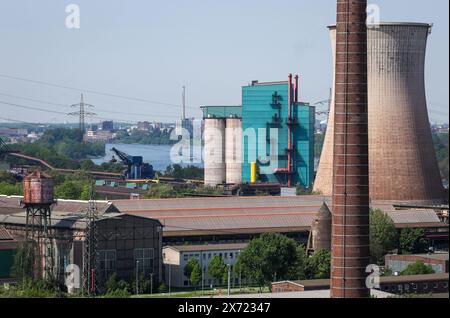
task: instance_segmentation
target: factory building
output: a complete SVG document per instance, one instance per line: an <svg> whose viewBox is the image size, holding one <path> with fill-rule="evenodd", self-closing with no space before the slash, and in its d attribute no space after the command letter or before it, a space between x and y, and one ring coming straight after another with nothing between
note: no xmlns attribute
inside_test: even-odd
<svg viewBox="0 0 450 318"><path fill-rule="evenodd" d="M293 84L291 75L288 81L271 83L261 83L254 81L251 85L242 87L242 97L243 111L242 124L244 133L243 140L243 155L242 176L243 182L252 182L251 169L252 162L256 162L257 168L257 180L263 182L273 182L292 187L298 184L306 189L312 185L314 172L314 137L315 107L298 101L298 76Z"/></svg>
<svg viewBox="0 0 450 318"><path fill-rule="evenodd" d="M315 108L305 103L298 102L298 77L290 75L288 81L265 83L254 81L249 85L242 88L242 106L202 106L205 125L204 133L205 149L204 153L205 173L205 184L211 186L226 183L231 184L263 182L268 183L278 183L284 186L293 187L299 185L304 188L310 188L313 182L314 168L314 134Z"/></svg>
<svg viewBox="0 0 450 318"><path fill-rule="evenodd" d="M235 275L233 269L242 250L246 248L248 244L244 243L238 243L234 244L219 244L197 245L167 246L163 248L163 257L165 269L165 281L170 282L170 286L180 288L192 287L190 283L189 278L184 275L184 269L191 258L198 259L202 272L203 286L214 286L221 285L225 282L212 278L208 271L209 262L216 256L221 257L225 264L231 266L230 269L232 274L231 279L231 285L234 286L240 284L240 277Z"/></svg>
<svg viewBox="0 0 450 318"><path fill-rule="evenodd" d="M96 225L98 233L97 252L97 265L96 272L100 290L104 290L105 282L111 274L116 273L118 278L131 282L136 277L136 273L148 280L152 277L155 283L161 282L163 278L162 257L162 224L157 220L142 216L121 214L110 202L101 201L96 203L99 215ZM75 264L82 271L86 252L85 245L87 221L85 212L88 208L88 202L82 201L58 201L52 209L49 227L51 235L51 240L54 276L63 284L65 270L68 265ZM27 226L26 213L20 203L21 198L8 198L0 211L0 232L8 235L17 242L23 241L26 236Z"/></svg>
<svg viewBox="0 0 450 318"><path fill-rule="evenodd" d="M372 200L386 200L407 201L426 204L441 202L445 197L432 140L427 107L424 78L426 47L431 28L430 24L414 23L383 23L369 26L367 31L368 95L368 117L370 196ZM326 195L332 195L333 156L335 119L335 102L333 94L326 136L313 191ZM336 26L330 26L330 32L334 57L336 50Z"/></svg>

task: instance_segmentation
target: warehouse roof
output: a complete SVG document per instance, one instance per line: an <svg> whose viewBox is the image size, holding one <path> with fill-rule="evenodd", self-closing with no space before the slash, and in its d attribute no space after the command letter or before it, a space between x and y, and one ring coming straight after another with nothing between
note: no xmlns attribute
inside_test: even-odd
<svg viewBox="0 0 450 318"><path fill-rule="evenodd" d="M4 227L0 225L0 241L8 241L13 240L13 238L9 233Z"/></svg>
<svg viewBox="0 0 450 318"><path fill-rule="evenodd" d="M24 207L21 203L23 196L8 196L0 195L0 215L13 214L24 211ZM58 199L52 207L52 212L79 212L86 211L88 207L88 201L70 200L64 200ZM112 204L111 202L105 201L96 201L96 205L99 213L112 212L119 212Z"/></svg>
<svg viewBox="0 0 450 318"><path fill-rule="evenodd" d="M77 212L73 213L67 212L56 212L52 211L50 226L53 228L69 229L76 230L81 230L85 229L87 224L86 220L85 213ZM11 225L15 225L24 226L26 223L26 212L21 212L16 214L0 216L0 224ZM99 221L116 218L119 219L125 216L132 217L143 218L149 220L160 221L143 216L135 216L127 214L121 213L112 212L110 213L98 214Z"/></svg>
<svg viewBox="0 0 450 318"><path fill-rule="evenodd" d="M191 245L171 246L167 246L163 248L168 248L182 252L190 252L211 251L240 250L244 249L249 245L246 243L236 243L232 244L215 244Z"/></svg>
<svg viewBox="0 0 450 318"><path fill-rule="evenodd" d="M304 231L308 231L316 216L317 212L325 201L331 208L331 198L320 196L299 196L297 197L241 197L219 198L189 198L142 200L120 200L112 201L115 207L122 212L137 215L143 215L160 220L164 227L164 236L227 234L278 232L284 233ZM435 212L431 210L396 210L392 204L384 202L380 205L373 204L373 207L381 207L394 221L397 227L440 227L444 226L440 221Z"/></svg>

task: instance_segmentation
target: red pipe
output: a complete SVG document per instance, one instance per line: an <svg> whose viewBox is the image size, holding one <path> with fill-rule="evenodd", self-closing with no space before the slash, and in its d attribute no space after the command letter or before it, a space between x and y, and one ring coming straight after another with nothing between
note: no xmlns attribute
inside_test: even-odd
<svg viewBox="0 0 450 318"><path fill-rule="evenodd" d="M292 86L292 78L293 78L292 74L289 74L288 87L288 168L288 188L292 187L292 101L293 97Z"/></svg>

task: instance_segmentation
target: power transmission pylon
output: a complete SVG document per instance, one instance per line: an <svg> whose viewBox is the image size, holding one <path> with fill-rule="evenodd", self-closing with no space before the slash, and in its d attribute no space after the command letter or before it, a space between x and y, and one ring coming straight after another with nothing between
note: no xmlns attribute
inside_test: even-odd
<svg viewBox="0 0 450 318"><path fill-rule="evenodd" d="M86 222L85 236L83 258L83 270L82 289L82 293L87 296L94 297L98 290L98 267L99 263L98 252L98 230L97 226L98 216L98 212L95 201L94 185L92 182L90 189L90 195L89 206L85 216Z"/></svg>
<svg viewBox="0 0 450 318"><path fill-rule="evenodd" d="M85 117L89 116L93 116L97 115L95 113L86 111L86 108L94 108L94 106L93 105L84 103L83 93L82 95L81 93L81 99L80 103L72 105L70 106L73 108L79 108L79 111L70 113L67 115L71 116L75 116L79 117L79 127L80 131L84 134L85 130Z"/></svg>

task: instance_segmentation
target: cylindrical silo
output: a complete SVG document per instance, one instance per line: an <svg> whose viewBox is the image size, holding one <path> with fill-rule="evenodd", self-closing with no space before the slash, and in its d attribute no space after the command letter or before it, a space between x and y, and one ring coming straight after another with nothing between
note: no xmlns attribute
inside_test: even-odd
<svg viewBox="0 0 450 318"><path fill-rule="evenodd" d="M226 180L225 151L225 119L207 118L205 119L204 134L204 182L206 186L216 186L225 182Z"/></svg>
<svg viewBox="0 0 450 318"><path fill-rule="evenodd" d="M308 245L308 250L314 251L315 253L321 250L331 250L331 236L332 216L330 210L325 202L318 212L314 221L311 226L311 230Z"/></svg>
<svg viewBox="0 0 450 318"><path fill-rule="evenodd" d="M242 119L238 118L226 118L225 145L225 152L226 174L226 183L237 184L242 183Z"/></svg>
<svg viewBox="0 0 450 318"><path fill-rule="evenodd" d="M433 143L427 110L424 74L427 39L431 29L429 24L417 23L382 23L378 25L370 25L368 29L368 50L369 156L370 196L372 200L408 201L418 203L436 203L444 200L444 193ZM327 134L315 183L314 190L325 195L332 195L330 168L332 164L332 149L334 134L331 130L334 124L333 112L336 105L332 102ZM336 28L330 26L333 51L335 47Z"/></svg>

